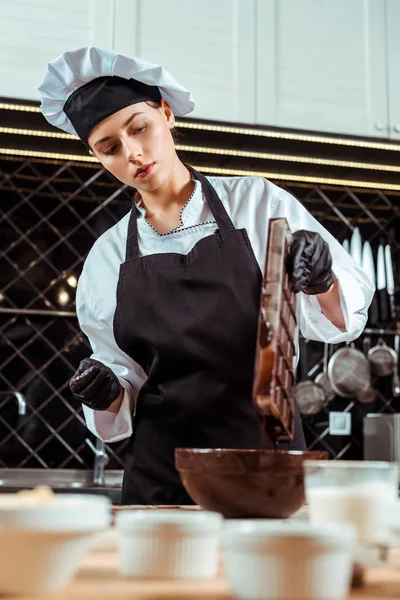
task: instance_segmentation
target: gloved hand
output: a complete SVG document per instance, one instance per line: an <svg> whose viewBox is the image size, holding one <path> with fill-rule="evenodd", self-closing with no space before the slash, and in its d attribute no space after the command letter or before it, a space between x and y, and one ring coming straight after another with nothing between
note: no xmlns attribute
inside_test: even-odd
<svg viewBox="0 0 400 600"><path fill-rule="evenodd" d="M81 362L76 372L70 381L69 386L75 398L94 410L103 411L107 409L118 397L121 391L121 386L118 379L111 369L95 359L85 358Z"/></svg>
<svg viewBox="0 0 400 600"><path fill-rule="evenodd" d="M297 293L301 291L307 294L312 295L323 293L329 289L336 279L334 272L332 270L332 259L327 242L317 233L305 230L299 230L293 234L293 240L287 258L286 268L292 285L293 292Z"/></svg>

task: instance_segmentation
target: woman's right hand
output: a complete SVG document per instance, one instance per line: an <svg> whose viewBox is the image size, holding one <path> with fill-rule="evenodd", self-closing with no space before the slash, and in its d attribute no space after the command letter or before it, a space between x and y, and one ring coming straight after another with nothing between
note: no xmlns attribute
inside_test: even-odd
<svg viewBox="0 0 400 600"><path fill-rule="evenodd" d="M88 358L84 358L81 362L76 372L70 381L69 385L74 397L75 398L94 410L103 411L108 409L111 405L119 396L121 392L121 385L118 379L111 369L102 363L94 359Z"/></svg>
<svg viewBox="0 0 400 600"><path fill-rule="evenodd" d="M332 258L328 244L319 233L305 230L300 230L293 233L293 241L289 250L286 263L288 275L291 282L294 293L303 292L309 295L315 295L327 292L335 282L336 278L332 268Z"/></svg>

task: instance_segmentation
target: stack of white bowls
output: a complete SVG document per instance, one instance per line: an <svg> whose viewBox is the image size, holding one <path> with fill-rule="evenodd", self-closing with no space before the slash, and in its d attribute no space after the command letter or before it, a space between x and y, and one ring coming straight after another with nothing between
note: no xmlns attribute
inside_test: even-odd
<svg viewBox="0 0 400 600"><path fill-rule="evenodd" d="M122 512L117 516L116 525L118 534L119 570L122 575L138 578L198 579L214 578L217 574L218 564L218 553L223 520L219 513L178 510L142 510L131 512Z"/></svg>
<svg viewBox="0 0 400 600"><path fill-rule="evenodd" d="M252 521L227 522L224 533L223 544L226 572L234 597L245 600L341 600L346 597L350 588L355 540L355 530L351 525L325 526L316 526L304 521Z"/></svg>
<svg viewBox="0 0 400 600"><path fill-rule="evenodd" d="M222 549L225 571L234 597L245 600L342 600L349 591L355 542L355 529L350 525L316 526L304 521L242 520L224 521L218 513L169 510L147 511L121 512L117 517L116 523L119 552L119 571L123 576L136 578L189 579L203 580L216 577L218 573L218 550Z"/></svg>

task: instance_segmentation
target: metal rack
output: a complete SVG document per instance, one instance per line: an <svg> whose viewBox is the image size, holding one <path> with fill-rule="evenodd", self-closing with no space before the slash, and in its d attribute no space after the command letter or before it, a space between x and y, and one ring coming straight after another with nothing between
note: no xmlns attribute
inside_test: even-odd
<svg viewBox="0 0 400 600"><path fill-rule="evenodd" d="M86 255L95 240L129 211L131 200L130 192L98 167L58 161L0 157L0 389L3 393L0 399L0 467L84 468L93 466L93 453L85 441L88 435L81 407L74 400L69 390L68 382L82 358L90 354L90 348L77 323L75 309L75 286L67 283L78 279ZM363 228L363 237L373 243L390 232L394 263L399 265L399 210L396 206L397 196L378 190L300 184L275 182L300 199L319 221L340 240L349 235L356 224ZM358 431L339 446L323 432L329 413L323 412L312 420L303 419L310 448L327 449L334 458L347 458L358 452L360 445ZM111 470L123 467L126 442L104 446ZM355 424L363 416L353 401L341 401L337 409L353 412ZM382 390L377 411L395 411L396 407ZM25 398L26 414L19 413L19 406L7 390L18 390ZM397 332L386 327L381 329L367 329L364 334L393 336ZM324 345L311 343L315 364L322 359Z"/></svg>

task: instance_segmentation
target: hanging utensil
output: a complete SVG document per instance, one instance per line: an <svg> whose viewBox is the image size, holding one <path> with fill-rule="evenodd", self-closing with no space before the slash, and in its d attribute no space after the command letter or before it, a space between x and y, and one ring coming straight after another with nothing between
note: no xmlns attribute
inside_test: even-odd
<svg viewBox="0 0 400 600"><path fill-rule="evenodd" d="M394 274L392 260L390 245L386 244L384 251L385 256L386 278L386 286L389 297L390 313L390 317L393 322L396 319L395 302L395 296L394 298L395 291Z"/></svg>
<svg viewBox="0 0 400 600"><path fill-rule="evenodd" d="M306 415L316 414L322 410L326 404L326 400L325 393L322 387L316 383L310 380L298 382L295 391L295 399L301 414Z"/></svg>
<svg viewBox="0 0 400 600"><path fill-rule="evenodd" d="M362 255L362 267L366 273L374 287L376 287L375 267L373 255L372 250L370 243L366 241L363 246ZM375 291L368 312L368 322L372 325L376 325L379 319L379 310L378 299Z"/></svg>
<svg viewBox="0 0 400 600"><path fill-rule="evenodd" d="M399 334L396 334L394 338L394 350L396 354L397 359L393 375L392 390L393 397L396 398L400 396L400 387L399 370L399 366L398 362L399 358Z"/></svg>
<svg viewBox="0 0 400 600"><path fill-rule="evenodd" d="M377 391L374 388L370 387L358 393L356 399L362 404L367 404L371 403L375 400L377 395Z"/></svg>
<svg viewBox="0 0 400 600"><path fill-rule="evenodd" d="M371 374L369 361L365 355L353 346L347 346L339 349L330 359L328 365L328 374L331 385L335 393L341 397L358 399L360 402L371 401L372 394L369 391L371 387Z"/></svg>
<svg viewBox="0 0 400 600"><path fill-rule="evenodd" d="M375 266L373 256L372 249L369 241L366 241L363 246L362 254L362 258L361 267L365 270L367 274L374 286L376 286Z"/></svg>
<svg viewBox="0 0 400 600"><path fill-rule="evenodd" d="M356 227L353 232L350 242L350 253L355 262L359 265L361 265L362 257L362 243L360 231L358 227Z"/></svg>
<svg viewBox="0 0 400 600"><path fill-rule="evenodd" d="M332 401L335 397L335 393L330 382L328 374L329 347L329 344L325 343L324 346L323 371L317 375L315 379L315 383L319 385L324 390L326 404Z"/></svg>
<svg viewBox="0 0 400 600"><path fill-rule="evenodd" d="M377 294L379 305L379 317L381 322L384 323L389 320L389 303L387 294L386 271L384 251L384 247L381 243L378 248L377 259Z"/></svg>
<svg viewBox="0 0 400 600"><path fill-rule="evenodd" d="M397 353L391 347L387 345L383 338L380 338L377 344L368 351L368 359L370 363L372 373L378 377L384 377L393 374L398 360Z"/></svg>
<svg viewBox="0 0 400 600"><path fill-rule="evenodd" d="M299 373L301 381L296 385L295 392L295 399L301 414L306 415L317 414L326 404L326 398L323 388L319 385L308 379L309 364L308 357L308 346L306 341L301 337L300 342Z"/></svg>
<svg viewBox="0 0 400 600"><path fill-rule="evenodd" d="M367 403L371 402L376 399L377 392L374 388L370 387L363 391L358 394L357 399L362 403ZM365 336L362 341L362 351L366 357L371 347L371 340L370 336Z"/></svg>

